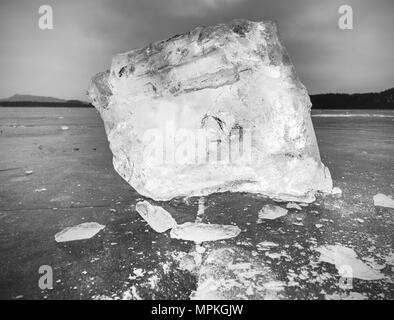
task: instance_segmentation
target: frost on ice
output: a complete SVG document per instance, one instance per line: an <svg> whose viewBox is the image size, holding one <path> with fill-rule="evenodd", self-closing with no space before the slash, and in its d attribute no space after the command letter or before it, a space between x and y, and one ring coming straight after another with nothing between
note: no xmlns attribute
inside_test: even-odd
<svg viewBox="0 0 394 320"><path fill-rule="evenodd" d="M253 257L249 252L238 247L225 247L213 249L208 255L204 261L198 272L198 282L196 291L191 296L191 300L235 300L248 299L253 300L257 299L261 300L266 299L279 299L284 288L284 284L278 281L268 265L262 260L257 257Z"/></svg>
<svg viewBox="0 0 394 320"><path fill-rule="evenodd" d="M341 273L347 268L348 272L346 270L346 277L351 278L356 278L366 280L377 280L385 278L383 274L378 271L373 269L366 264L358 258L356 252L352 249L343 246L337 245L326 245L319 247L316 249L320 254L319 260L322 262L326 262L335 265L336 269Z"/></svg>

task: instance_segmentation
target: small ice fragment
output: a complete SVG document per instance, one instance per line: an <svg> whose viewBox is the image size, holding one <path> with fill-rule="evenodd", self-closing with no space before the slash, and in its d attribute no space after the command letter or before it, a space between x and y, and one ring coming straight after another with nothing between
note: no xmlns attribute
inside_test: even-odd
<svg viewBox="0 0 394 320"><path fill-rule="evenodd" d="M336 195L342 195L342 190L339 188L338 187L334 187L331 192L331 194Z"/></svg>
<svg viewBox="0 0 394 320"><path fill-rule="evenodd" d="M254 294L254 290L253 290L252 286L249 286L245 293L248 295L253 295Z"/></svg>
<svg viewBox="0 0 394 320"><path fill-rule="evenodd" d="M141 216L150 226L154 231L161 233L166 231L176 226L178 224L175 220L171 215L171 214L161 207L152 205L147 201L141 201L136 204L135 209Z"/></svg>
<svg viewBox="0 0 394 320"><path fill-rule="evenodd" d="M284 282L278 281L270 281L272 282L265 283L264 282L263 287L268 290L272 290L279 291L283 290L286 285Z"/></svg>
<svg viewBox="0 0 394 320"><path fill-rule="evenodd" d="M259 211L258 216L259 219L267 219L271 220L276 219L283 216L287 214L288 210L283 208L279 206L273 205L264 205L262 209Z"/></svg>
<svg viewBox="0 0 394 320"><path fill-rule="evenodd" d="M336 293L329 295L326 294L325 297L326 300L365 300L369 298L364 295L356 292L351 292L348 294L344 293L342 294Z"/></svg>
<svg viewBox="0 0 394 320"><path fill-rule="evenodd" d="M390 251L389 255L387 255L385 259L387 264L393 266L394 266L394 252L392 251Z"/></svg>
<svg viewBox="0 0 394 320"><path fill-rule="evenodd" d="M265 255L270 258L273 259L277 259L281 258L282 255L279 253L272 253L266 252Z"/></svg>
<svg viewBox="0 0 394 320"><path fill-rule="evenodd" d="M258 249L259 248L264 248L276 247L280 246L276 243L268 241L263 241L257 244Z"/></svg>
<svg viewBox="0 0 394 320"><path fill-rule="evenodd" d="M305 248L303 247L298 243L296 243L292 246L300 250L303 250Z"/></svg>
<svg viewBox="0 0 394 320"><path fill-rule="evenodd" d="M196 245L196 250L199 254L203 254L206 250L206 248L200 245Z"/></svg>
<svg viewBox="0 0 394 320"><path fill-rule="evenodd" d="M64 130L68 130L69 128L69 127L64 125L60 127L62 128L60 129Z"/></svg>
<svg viewBox="0 0 394 320"><path fill-rule="evenodd" d="M55 235L55 238L56 242L63 242L79 240L89 239L93 237L95 235L101 230L105 228L105 226L97 223L95 222L86 222L88 223L83 223L76 226L66 228L61 231Z"/></svg>
<svg viewBox="0 0 394 320"><path fill-rule="evenodd" d="M227 239L232 238L238 236L241 231L237 226L231 225L208 224L202 223L196 223L189 222L179 225L178 225L171 230L170 234L171 238L193 241L198 243L206 241L213 241Z"/></svg>
<svg viewBox="0 0 394 320"><path fill-rule="evenodd" d="M297 203L293 202L289 202L286 206L287 209L291 209L302 210L301 205L300 207Z"/></svg>
<svg viewBox="0 0 394 320"><path fill-rule="evenodd" d="M317 228L321 228L325 225L319 224L315 224L315 227Z"/></svg>
<svg viewBox="0 0 394 320"><path fill-rule="evenodd" d="M143 269L139 268L135 269L134 268L133 272L136 277L142 277L145 273Z"/></svg>
<svg viewBox="0 0 394 320"><path fill-rule="evenodd" d="M374 205L377 206L392 208L394 208L394 201L392 198L380 193L378 193L373 197Z"/></svg>

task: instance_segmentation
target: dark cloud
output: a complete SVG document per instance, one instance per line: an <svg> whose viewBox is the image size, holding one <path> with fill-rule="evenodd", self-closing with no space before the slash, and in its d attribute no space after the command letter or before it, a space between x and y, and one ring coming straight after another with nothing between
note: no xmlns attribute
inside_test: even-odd
<svg viewBox="0 0 394 320"><path fill-rule="evenodd" d="M185 32L199 25L215 24L237 18L245 18L253 20L274 20L278 22L282 39L290 54L300 77L311 93L336 91L347 92L359 92L379 90L394 86L394 74L392 70L394 62L394 44L392 40L394 4L393 0L348 0L344 2L354 8L354 30L340 30L337 25L339 6L345 3L341 0L144 0L96 0L72 1L48 0L44 4L53 5L55 29L50 31L43 31L38 28L38 8L44 2L38 0L1 0L0 7L0 84L0 97L8 96L17 92L57 96L67 98L83 98L91 76L95 73L108 68L113 55L179 33Z"/></svg>

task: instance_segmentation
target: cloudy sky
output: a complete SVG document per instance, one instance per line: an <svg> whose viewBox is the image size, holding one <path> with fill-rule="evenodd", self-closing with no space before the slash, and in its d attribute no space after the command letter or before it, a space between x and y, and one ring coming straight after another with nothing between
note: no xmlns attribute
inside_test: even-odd
<svg viewBox="0 0 394 320"><path fill-rule="evenodd" d="M0 0L0 98L18 93L82 99L86 100L85 93L92 75L108 68L114 54L122 52L187 31L199 25L208 25L228 21L235 18L246 18L252 20L274 20L278 22L282 41L287 48L301 80L312 94L330 92L360 92L379 91L394 86L394 0L388 0L214 0L23 0ZM38 8L45 4L51 5L54 12L54 29L42 31L38 26ZM338 8L345 3L353 7L354 30L341 30L338 26Z"/></svg>

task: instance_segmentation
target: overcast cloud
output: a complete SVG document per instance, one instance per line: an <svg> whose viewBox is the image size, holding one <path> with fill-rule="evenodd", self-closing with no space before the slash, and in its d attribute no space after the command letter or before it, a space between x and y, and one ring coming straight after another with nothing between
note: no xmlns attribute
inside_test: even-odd
<svg viewBox="0 0 394 320"><path fill-rule="evenodd" d="M85 93L92 75L109 67L112 55L187 31L199 25L215 24L237 18L244 18L252 20L274 20L278 22L282 41L289 52L298 74L310 93L339 92L359 92L380 91L394 86L394 43L393 39L394 23L394 0L388 0L298 0L110 0L61 1L57 0L0 0L0 98L22 93L69 98L86 99ZM354 29L345 31L338 28L338 7L343 4L352 5L354 12ZM54 12L54 29L43 31L38 28L38 8L44 4L52 5Z"/></svg>

